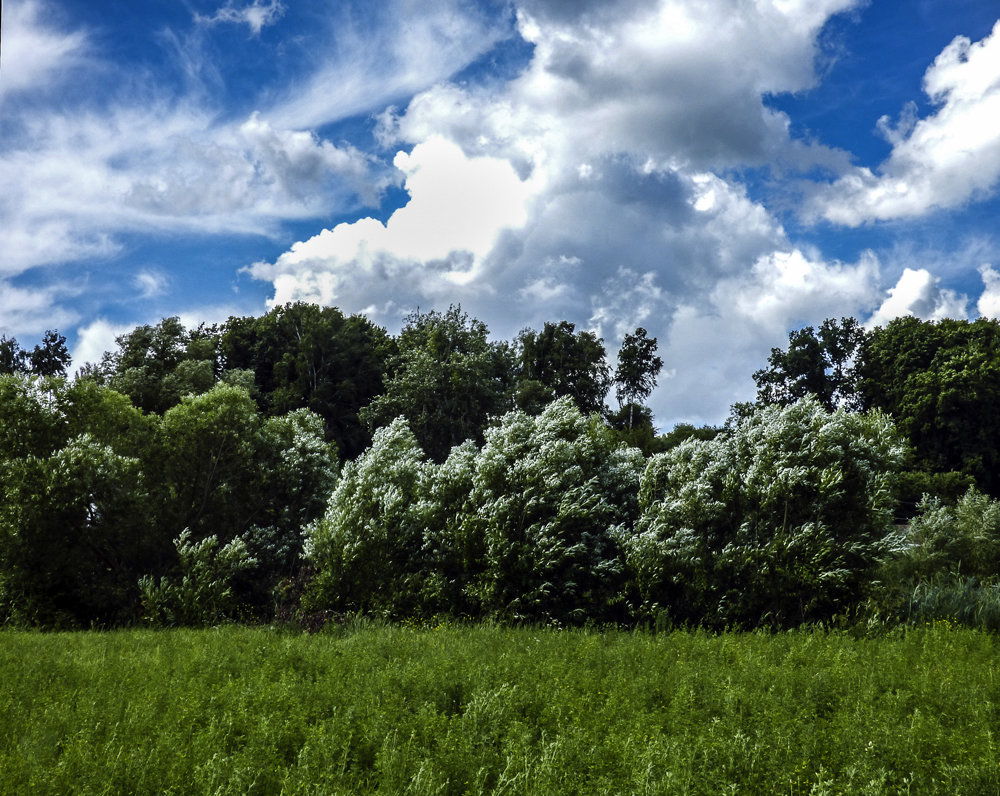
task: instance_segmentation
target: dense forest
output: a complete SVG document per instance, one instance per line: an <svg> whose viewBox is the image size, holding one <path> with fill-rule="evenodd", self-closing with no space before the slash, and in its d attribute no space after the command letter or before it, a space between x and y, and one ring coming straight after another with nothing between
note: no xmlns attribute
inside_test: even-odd
<svg viewBox="0 0 1000 796"><path fill-rule="evenodd" d="M0 346L0 625L51 627L109 627L133 624L198 625L228 620L296 622L308 628L357 613L393 619L447 617L519 622L751 628L944 617L1000 628L1000 324L993 320L925 322L905 317L869 331L849 317L794 331L755 374L757 401L736 405L723 427L680 426L658 434L647 401L663 365L655 341L641 328L626 336L613 363L598 336L560 321L497 343L484 324L460 311L413 313L396 337L362 317L308 304L289 304L264 314L189 330L173 317L118 337L115 349L69 378L66 339L53 330L30 352L6 336Z"/></svg>

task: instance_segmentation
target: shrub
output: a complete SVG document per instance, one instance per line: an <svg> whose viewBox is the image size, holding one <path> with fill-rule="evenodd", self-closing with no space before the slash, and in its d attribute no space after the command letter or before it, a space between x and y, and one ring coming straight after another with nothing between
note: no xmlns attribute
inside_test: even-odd
<svg viewBox="0 0 1000 796"><path fill-rule="evenodd" d="M643 475L639 497L642 514L633 533L621 538L638 590L636 612L651 619L667 611L677 620L704 622L716 626L783 625L822 620L849 609L865 592L893 517L893 478L903 461L904 447L888 418L880 413L854 414L841 410L830 413L809 397L786 408L771 406L753 411L738 421L733 430L712 440L689 440L650 460Z"/></svg>

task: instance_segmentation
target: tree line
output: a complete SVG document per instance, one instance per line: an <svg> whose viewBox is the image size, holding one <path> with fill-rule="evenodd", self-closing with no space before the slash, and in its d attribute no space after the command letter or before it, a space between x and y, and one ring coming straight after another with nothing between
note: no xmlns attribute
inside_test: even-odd
<svg viewBox="0 0 1000 796"><path fill-rule="evenodd" d="M663 363L645 329L626 336L612 369L602 339L565 321L525 330L512 341L492 341L486 325L457 309L411 314L396 337L363 318L308 304L288 304L266 314L188 330L174 317L120 336L114 350L68 379L65 339L53 331L28 355L6 337L1 342L0 401L0 623L51 627L112 626L145 621L163 625L281 617L308 623L358 612L396 618L442 615L567 624L591 621L741 627L855 620L866 610L909 616L956 594L974 612L996 596L1000 561L1000 508L995 477L998 323L899 319L869 332L849 317L795 331L756 374L757 402L735 406L725 426L655 431L647 400Z"/></svg>

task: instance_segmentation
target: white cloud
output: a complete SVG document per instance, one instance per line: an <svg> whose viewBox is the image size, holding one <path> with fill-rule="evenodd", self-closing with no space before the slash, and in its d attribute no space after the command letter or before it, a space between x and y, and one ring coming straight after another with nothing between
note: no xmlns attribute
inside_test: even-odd
<svg viewBox="0 0 1000 796"><path fill-rule="evenodd" d="M816 35L829 16L857 4L852 0L829 0L807 4L708 0L697 3L661 2L610 4L605 14L599 4L569 14L553 13L553 4L529 3L518 14L521 35L535 45L531 65L499 94L490 88L477 91L444 84L413 99L403 117L384 116L382 131L385 140L420 141L433 134L446 134L470 152L501 154L525 168L564 157L575 171L586 158L611 152L637 152L664 165L715 168L764 162L772 157L840 162L842 157L821 148L800 148L789 144L786 117L767 108L761 98L768 93L805 90L815 83Z"/></svg>
<svg viewBox="0 0 1000 796"><path fill-rule="evenodd" d="M76 330L76 342L71 352L72 365L75 371L87 363L96 364L100 363L104 353L116 349L116 338L132 331L135 327L131 325L114 324L102 318L97 318L85 326Z"/></svg>
<svg viewBox="0 0 1000 796"><path fill-rule="evenodd" d="M88 37L83 31L62 32L45 19L51 20L53 12L49 6L37 0L8 0L0 5L0 22L3 32L3 70L0 82L0 103L15 94L31 93L37 95L51 83L63 80L79 67L88 50Z"/></svg>
<svg viewBox="0 0 1000 796"><path fill-rule="evenodd" d="M285 98L266 111L266 118L284 126L308 128L365 112L382 112L389 103L401 101L450 77L512 33L507 22L476 8L466 0L442 0L432 3L415 3L408 0L385 0L376 6L377 24L373 26L353 15L348 4L338 12L333 5L327 21L331 34L331 46L316 54L317 66L310 76L293 87Z"/></svg>
<svg viewBox="0 0 1000 796"><path fill-rule="evenodd" d="M432 279L441 292L468 284L480 275L485 255L491 251L503 229L525 224L528 189L505 160L484 157L467 158L456 145L438 137L416 146L410 154L398 153L394 165L405 175L405 186L412 198L408 204L394 212L385 225L371 218L343 224L296 245L273 264L257 263L249 269L255 278L272 280L277 288L272 304L300 300L366 306L371 295L393 295L404 301L414 282L424 282L423 291L436 289L426 283Z"/></svg>
<svg viewBox="0 0 1000 796"><path fill-rule="evenodd" d="M21 245L5 246L0 254L0 273L18 273L34 266L115 254L117 233L155 229L172 232L266 234L274 232L281 221L325 214L338 205L347 208L375 201L382 190L398 178L387 167L349 145L336 146L310 132L275 128L255 114L240 123L217 125L207 113L195 108L155 104L143 108L114 110L105 114L41 114L29 121L21 146L0 150L0 173L4 174L5 189L0 197L0 212L7 238Z"/></svg>
<svg viewBox="0 0 1000 796"><path fill-rule="evenodd" d="M162 295L165 291L169 281L163 273L153 270L146 269L137 273L132 280L133 284L139 291L140 298L147 299Z"/></svg>
<svg viewBox="0 0 1000 796"><path fill-rule="evenodd" d="M979 268L984 284L984 290L977 303L977 309L982 317L1000 319L1000 274L989 264L985 264Z"/></svg>
<svg viewBox="0 0 1000 796"><path fill-rule="evenodd" d="M905 268L895 286L889 289L887 297L866 324L869 328L884 325L896 317L914 316L924 320L940 320L944 318L967 318L968 298L952 290L941 287L938 279L925 269L917 269Z"/></svg>
<svg viewBox="0 0 1000 796"><path fill-rule="evenodd" d="M68 286L54 287L18 287L0 278L0 334L21 338L28 336L40 336L44 331L63 327L76 321L78 317L77 313L62 306L60 301L74 294L74 289Z"/></svg>
<svg viewBox="0 0 1000 796"><path fill-rule="evenodd" d="M231 2L217 10L214 15L208 17L198 14L194 17L200 23L210 25L222 22L227 22L247 25L254 36L258 35L265 26L275 23L285 12L285 6L278 0L264 3L259 0L255 0L249 5L237 7Z"/></svg>
<svg viewBox="0 0 1000 796"><path fill-rule="evenodd" d="M518 16L521 33L535 45L532 60L522 74L504 86L437 85L415 96L406 108L381 115L378 131L382 143L413 151L399 156L411 202L384 225L370 218L338 226L294 246L272 263L254 264L252 275L273 282L275 304L301 298L372 313L378 322L396 329L405 310L459 303L501 337L559 318L598 330L612 352L623 335L641 324L659 340L667 369L651 402L658 418L719 422L732 402L753 397L750 375L795 324L821 317L869 312L880 302L878 262L869 254L853 265L824 262L820 256L795 250L780 223L723 170L731 166L780 161L793 165L844 165L840 153L791 143L785 118L764 106L764 93L808 89L815 81L816 35L830 15L855 5L850 1L754 3L720 0L689 4L626 0L616 3L528 3ZM479 197L489 197L490 224L476 224ZM493 179L471 178L475 163L491 164ZM494 181L510 186L505 192L490 186Z"/></svg>
<svg viewBox="0 0 1000 796"><path fill-rule="evenodd" d="M794 248L760 257L748 273L723 279L706 296L695 296L678 306L669 319L668 333L661 338L661 355L673 375L662 380L653 404L659 418L694 423L717 423L726 416L732 403L752 399L756 393L752 377L753 370L764 365L771 348L787 343L787 330L824 318L857 314L859 308L869 308L879 301L879 263L873 254L867 252L854 264L816 262Z"/></svg>
<svg viewBox="0 0 1000 796"><path fill-rule="evenodd" d="M940 53L924 76L924 91L937 108L934 114L918 120L914 105L907 105L895 127L885 116L879 120L879 128L894 147L887 161L875 172L867 168L856 168L816 194L811 203L811 212L836 223L852 226L874 220L916 217L936 208L952 208L993 192L1000 177L1000 138L997 134L997 121L1000 117L1000 20L987 37L975 44L962 35L956 38Z"/></svg>

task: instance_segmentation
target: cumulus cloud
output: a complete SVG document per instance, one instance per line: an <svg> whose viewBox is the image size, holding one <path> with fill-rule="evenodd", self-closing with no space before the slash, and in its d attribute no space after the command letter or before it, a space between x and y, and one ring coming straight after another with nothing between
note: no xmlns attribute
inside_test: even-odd
<svg viewBox="0 0 1000 796"><path fill-rule="evenodd" d="M989 264L985 264L979 269L984 283L984 289L977 303L977 309L982 317L1000 319L1000 274Z"/></svg>
<svg viewBox="0 0 1000 796"><path fill-rule="evenodd" d="M828 0L811 3L742 3L735 0L713 0L697 3L658 2L576 5L572 11L556 3L528 3L518 11L519 31L535 47L531 63L521 76L498 93L489 88L479 92L446 84L415 97L402 117L385 116L382 130L385 140L419 141L434 133L446 134L469 151L491 151L526 167L557 156L582 159L609 152L634 152L662 163L714 169L784 158L804 158L803 151L789 143L786 116L769 109L761 98L768 93L805 90L815 83L816 34L831 15L857 5L853 0ZM816 161L840 160L836 154L816 146L810 156Z"/></svg>
<svg viewBox="0 0 1000 796"><path fill-rule="evenodd" d="M915 105L906 105L896 125L884 116L877 125L893 147L889 157L876 172L862 166L852 170L813 196L810 211L835 223L854 226L870 221L920 216L935 208L952 208L994 191L1000 176L1000 137L996 133L996 121L1000 116L1000 20L986 38L974 43L962 35L956 38L939 54L924 76L923 89L937 110L926 118L918 119Z"/></svg>
<svg viewBox="0 0 1000 796"><path fill-rule="evenodd" d="M792 165L844 165L839 152L791 143L785 117L766 108L765 93L803 90L815 83L816 34L830 16L855 5L849 0L749 4L726 0L687 4L625 0L614 3L525 3L518 10L518 30L535 48L522 74L504 85L442 83L417 94L406 107L381 114L377 132L383 145L396 147L410 202L383 224L370 218L342 225L295 245L272 263L256 263L250 273L275 285L274 301L311 300L372 314L378 322L396 329L405 310L459 303L503 338L548 320L565 319L601 334L612 354L625 334L642 325L659 338L667 369L651 401L658 418L719 422L732 402L748 398L749 362L761 362L801 320L872 310L880 301L878 261L868 254L855 264L830 263L792 246L781 224L726 171L730 166L782 162ZM490 177L472 171L489 163ZM479 203L488 199L485 225Z"/></svg>
<svg viewBox="0 0 1000 796"><path fill-rule="evenodd" d="M928 270L905 268L894 287L888 289L888 295L866 324L869 328L884 325L896 317L912 316L925 320L940 320L944 318L967 318L968 297L953 290L940 287L940 279L932 275Z"/></svg>
<svg viewBox="0 0 1000 796"><path fill-rule="evenodd" d="M504 229L525 224L528 190L505 160L485 157L469 158L454 144L437 137L395 157L395 165L405 176L405 187L412 195L409 203L394 212L385 224L370 218L340 225L294 246L273 264L257 263L249 269L254 277L274 281L276 292L272 304L301 299L327 304L344 302L365 307L373 295L393 295L404 301L407 295L419 296L422 292L453 289L473 282L481 273L483 261Z"/></svg>
<svg viewBox="0 0 1000 796"><path fill-rule="evenodd" d="M85 326L76 329L76 342L71 352L71 358L74 368L78 369L89 363L96 364L100 362L104 353L115 349L117 337L127 334L132 331L135 327L131 325L114 324L103 318L97 318Z"/></svg>
<svg viewBox="0 0 1000 796"><path fill-rule="evenodd" d="M859 308L873 307L879 300L879 261L870 251L853 264L815 260L796 249L774 252L758 259L748 273L723 279L706 296L692 296L671 313L667 334L661 340L663 358L671 373L658 390L655 406L659 417L695 423L716 423L726 416L732 403L754 397L753 370L765 363L771 348L787 343L787 331L822 318L856 314Z"/></svg>
<svg viewBox="0 0 1000 796"><path fill-rule="evenodd" d="M259 0L255 0L249 5L238 7L231 2L220 8L212 16L206 16L195 14L196 21L206 25L211 25L224 22L247 25L254 36L258 35L265 26L275 23L285 12L285 6L278 0L264 3Z"/></svg>

